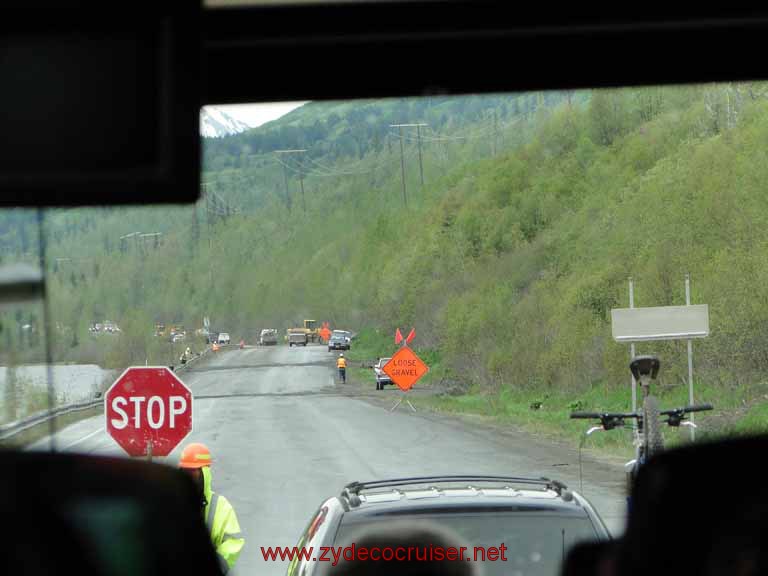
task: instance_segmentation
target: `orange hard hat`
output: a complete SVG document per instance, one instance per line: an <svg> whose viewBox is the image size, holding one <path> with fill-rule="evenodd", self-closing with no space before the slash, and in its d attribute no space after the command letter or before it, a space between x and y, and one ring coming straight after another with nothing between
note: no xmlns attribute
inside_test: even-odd
<svg viewBox="0 0 768 576"><path fill-rule="evenodd" d="M212 459L210 451L204 444L198 443L191 443L185 447L181 454L179 466L181 468L195 469L210 466Z"/></svg>

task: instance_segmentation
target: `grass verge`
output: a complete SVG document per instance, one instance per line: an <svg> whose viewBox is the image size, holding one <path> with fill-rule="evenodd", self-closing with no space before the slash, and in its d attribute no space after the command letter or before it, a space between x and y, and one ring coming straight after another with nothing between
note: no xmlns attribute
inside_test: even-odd
<svg viewBox="0 0 768 576"><path fill-rule="evenodd" d="M629 457L633 454L631 424L622 429L594 434L585 439L585 433L591 425L590 421L569 419L571 411L601 411L622 412L631 410L631 389L628 381L626 387L608 386L598 383L578 394L552 390L513 390L505 387L498 395L484 395L477 389L469 389L465 394L447 395L438 384L446 374L438 351L414 349L430 367L430 372L415 386L420 390L432 389L433 394L414 394L410 399L417 409L461 415L479 416L491 422L516 428L535 436L577 447L582 441L586 450L611 456ZM697 440L705 440L728 436L768 432L768 382L747 387L727 388L696 382L695 387L695 403L711 403L715 410L695 415ZM349 376L350 381L364 388L374 388L372 371L364 366L382 356L389 356L397 349L391 336L371 329L362 330L347 355L353 363ZM688 405L688 388L685 384L653 389L664 409ZM665 445L672 447L686 443L690 438L690 428L664 427Z"/></svg>

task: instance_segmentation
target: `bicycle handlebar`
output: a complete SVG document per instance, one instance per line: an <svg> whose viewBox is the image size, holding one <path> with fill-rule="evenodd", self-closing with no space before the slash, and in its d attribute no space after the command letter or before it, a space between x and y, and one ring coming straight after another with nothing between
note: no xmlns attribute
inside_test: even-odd
<svg viewBox="0 0 768 576"><path fill-rule="evenodd" d="M570 418L575 419L603 419L610 418L614 419L635 418L639 416L638 414L634 413L603 413L581 412L574 412L570 414Z"/></svg>
<svg viewBox="0 0 768 576"><path fill-rule="evenodd" d="M570 414L570 419L600 419L603 415L599 413L583 412L575 412Z"/></svg>
<svg viewBox="0 0 768 576"><path fill-rule="evenodd" d="M713 410L713 406L710 404L701 404L699 405L695 405L678 408L676 409L664 410L660 412L660 415L666 415L681 414L697 412Z"/></svg>

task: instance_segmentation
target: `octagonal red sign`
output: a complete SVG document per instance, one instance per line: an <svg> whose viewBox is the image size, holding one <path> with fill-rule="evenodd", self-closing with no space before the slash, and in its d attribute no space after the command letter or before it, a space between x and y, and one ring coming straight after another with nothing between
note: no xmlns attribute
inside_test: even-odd
<svg viewBox="0 0 768 576"><path fill-rule="evenodd" d="M108 390L105 396L105 417L107 433L131 456L147 455L151 443L152 456L167 456L192 430L192 418L193 396L191 391L168 367L152 367L141 366L127 368Z"/></svg>

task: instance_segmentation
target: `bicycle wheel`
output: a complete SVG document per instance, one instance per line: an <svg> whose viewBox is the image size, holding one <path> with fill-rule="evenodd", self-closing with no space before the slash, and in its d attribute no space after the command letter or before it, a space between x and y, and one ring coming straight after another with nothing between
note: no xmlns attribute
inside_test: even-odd
<svg viewBox="0 0 768 576"><path fill-rule="evenodd" d="M646 448L645 455L646 459L650 457L655 453L663 450L663 439L661 429L659 401L653 396L649 395L645 399L643 407L643 427L644 441Z"/></svg>

